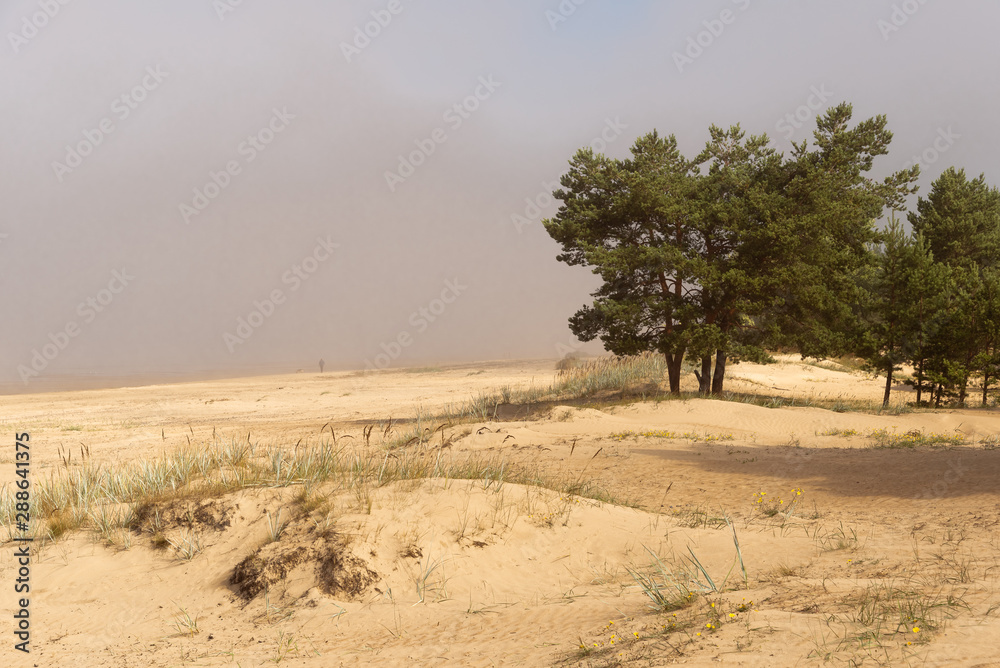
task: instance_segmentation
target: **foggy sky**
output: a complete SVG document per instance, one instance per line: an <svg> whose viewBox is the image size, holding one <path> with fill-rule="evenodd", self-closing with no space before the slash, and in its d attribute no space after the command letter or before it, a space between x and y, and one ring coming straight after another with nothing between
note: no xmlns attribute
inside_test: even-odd
<svg viewBox="0 0 1000 668"><path fill-rule="evenodd" d="M844 100L854 103L856 120L886 113L895 138L889 155L875 164L882 176L925 154L920 193L949 165L997 182L997 5L983 2L918 0L644 2L600 0L414 1L118 0L7 0L0 4L0 203L0 314L0 380L21 392L43 387L45 377L94 372L107 374L312 369L322 356L330 368L360 368L382 353L391 365L561 355L574 340L566 322L598 284L587 269L563 265L539 221L557 210L545 196L576 150L602 137L607 154L623 158L636 137L653 129L676 136L688 157L701 150L711 123L769 134L780 151L811 135L814 115ZM386 179L419 145L435 147L405 180ZM24 385L20 376L39 354L45 366ZM810 114L801 128L784 116ZM256 310L258 327L238 328ZM354 42L366 28L377 36ZM79 162L68 154L84 143ZM535 212L527 200L549 205Z"/></svg>

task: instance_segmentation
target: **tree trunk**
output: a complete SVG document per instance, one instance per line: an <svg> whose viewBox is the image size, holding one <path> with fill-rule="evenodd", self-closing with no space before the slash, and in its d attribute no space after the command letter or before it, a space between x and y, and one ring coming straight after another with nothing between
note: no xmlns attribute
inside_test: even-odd
<svg viewBox="0 0 1000 668"><path fill-rule="evenodd" d="M970 375L969 369L972 362L973 354L971 350L967 352L967 353L959 395L959 406L964 408L966 403L966 399L968 395L968 387Z"/></svg>
<svg viewBox="0 0 1000 668"><path fill-rule="evenodd" d="M699 394L707 395L711 392L712 359L710 355L704 355L701 360L701 371L700 373L696 371L695 374L699 381Z"/></svg>
<svg viewBox="0 0 1000 668"><path fill-rule="evenodd" d="M715 368L711 390L713 395L720 395L723 391L727 355L725 350L717 350Z"/></svg>
<svg viewBox="0 0 1000 668"><path fill-rule="evenodd" d="M892 384L893 374L894 369L891 365L887 372L887 376L885 388L884 393L883 404L883 408L887 408L889 404Z"/></svg>
<svg viewBox="0 0 1000 668"><path fill-rule="evenodd" d="M683 360L683 353L677 353L673 354L667 353L666 356L669 384L671 393L680 395L680 384L681 368Z"/></svg>
<svg viewBox="0 0 1000 668"><path fill-rule="evenodd" d="M921 399L923 387L923 360L921 360L917 366L916 400L917 407L920 407L921 403Z"/></svg>
<svg viewBox="0 0 1000 668"><path fill-rule="evenodd" d="M934 397L935 403L935 408L940 408L941 402L941 398L943 387L943 383L938 383L937 385L935 399Z"/></svg>

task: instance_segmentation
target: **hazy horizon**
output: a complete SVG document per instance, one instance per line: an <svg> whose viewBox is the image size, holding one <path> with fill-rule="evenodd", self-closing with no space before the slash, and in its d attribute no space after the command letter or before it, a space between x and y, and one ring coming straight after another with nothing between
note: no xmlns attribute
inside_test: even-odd
<svg viewBox="0 0 1000 668"><path fill-rule="evenodd" d="M795 4L734 0L682 4L585 0L495 3L379 1L347 4L301 0L281 5L229 0L182 0L168 4L18 0L0 5L3 154L0 169L5 214L0 222L0 259L4 274L1 385L31 392L45 379L78 374L110 375L240 373L253 369L315 370L320 357L333 369L562 356L569 349L600 352L600 342L579 346L566 323L598 284L588 270L556 262L557 247L538 222L557 210L549 195L576 149L589 145L621 158L636 138L652 130L675 135L688 157L700 151L712 123L767 134L781 151L810 136L815 115L844 100L854 104L856 121L884 113L895 136L889 155L876 161L875 175L888 175L923 155L920 195L952 164L997 184L1000 174L990 157L1000 146L990 115L998 95L987 91L997 50L989 33L1000 7L968 2L887 1Z"/></svg>

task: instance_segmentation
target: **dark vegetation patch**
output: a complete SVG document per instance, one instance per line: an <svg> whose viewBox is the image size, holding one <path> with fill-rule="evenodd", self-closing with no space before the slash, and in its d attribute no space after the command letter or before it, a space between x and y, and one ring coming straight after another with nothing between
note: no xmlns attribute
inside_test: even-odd
<svg viewBox="0 0 1000 668"><path fill-rule="evenodd" d="M183 528L191 530L211 529L215 531L223 531L231 526L233 515L238 506L227 505L220 499L178 499L170 502L147 502L139 504L136 508L132 527L139 533L145 530L154 535L173 528Z"/></svg>
<svg viewBox="0 0 1000 668"><path fill-rule="evenodd" d="M338 541L333 543L328 543L325 551L319 559L317 566L317 577L321 591L335 597L353 599L360 597L367 589L377 581L379 577L377 573L369 568L365 562L347 551L342 543Z"/></svg>
<svg viewBox="0 0 1000 668"><path fill-rule="evenodd" d="M234 585L241 596L247 601L283 582L293 569L303 564L313 563L317 585L326 594L339 598L356 599L365 593L379 578L378 573L369 568L366 562L350 553L343 538L335 534L330 534L325 538L312 539L309 545L295 545L289 540L276 541L263 546L237 564L230 579L230 584Z"/></svg>
<svg viewBox="0 0 1000 668"><path fill-rule="evenodd" d="M263 548L241 561L235 568L230 583L236 586L241 596L248 600L252 599L275 584L284 580L292 569L309 557L307 548L300 546L296 548L277 551L277 554L271 554L264 557L261 553Z"/></svg>

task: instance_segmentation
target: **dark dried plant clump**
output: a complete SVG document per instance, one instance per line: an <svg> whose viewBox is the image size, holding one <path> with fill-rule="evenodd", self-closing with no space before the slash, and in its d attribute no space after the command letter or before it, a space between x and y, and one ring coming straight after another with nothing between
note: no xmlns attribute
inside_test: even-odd
<svg viewBox="0 0 1000 668"><path fill-rule="evenodd" d="M272 542L260 548L242 560L234 569L230 582L244 599L248 601L284 582L292 571L299 566L312 564L317 586L326 594L340 598L354 599L365 593L379 578L379 574L367 566L366 562L350 553L343 538L335 534L325 538L314 539L309 545L292 545L292 541Z"/></svg>

